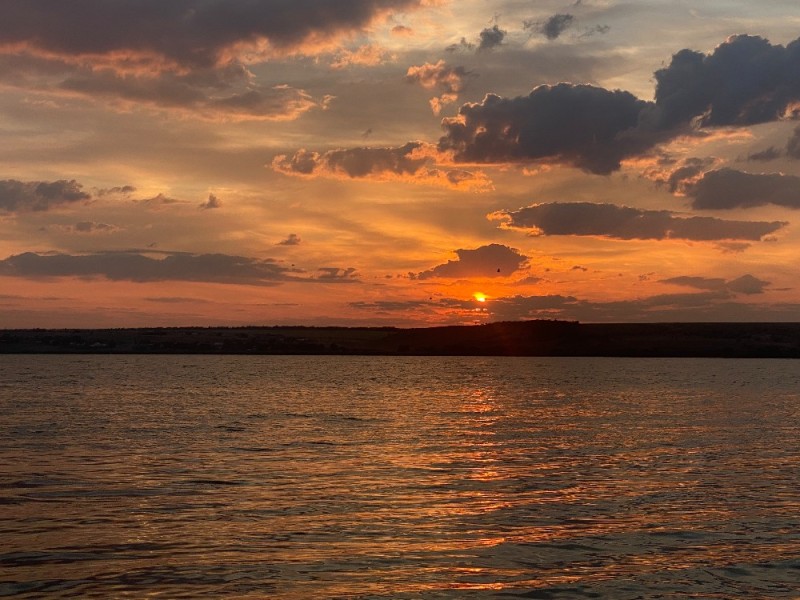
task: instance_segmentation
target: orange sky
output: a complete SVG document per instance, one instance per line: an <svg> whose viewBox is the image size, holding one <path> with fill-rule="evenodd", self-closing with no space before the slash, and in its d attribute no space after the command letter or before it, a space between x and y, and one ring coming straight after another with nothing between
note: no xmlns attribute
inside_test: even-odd
<svg viewBox="0 0 800 600"><path fill-rule="evenodd" d="M39 0L0 6L0 328L271 324L426 325L538 318L590 321L800 321L798 278L800 191L800 10L794 1L742 2L580 0L575 2L392 0L205 1L92 0L78 6Z"/></svg>

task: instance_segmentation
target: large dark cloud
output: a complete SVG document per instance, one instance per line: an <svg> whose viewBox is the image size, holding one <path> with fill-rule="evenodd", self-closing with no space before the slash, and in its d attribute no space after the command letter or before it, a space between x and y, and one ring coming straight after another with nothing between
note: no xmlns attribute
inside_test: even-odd
<svg viewBox="0 0 800 600"><path fill-rule="evenodd" d="M83 186L74 180L61 180L50 182L38 181L24 182L16 180L0 180L0 211L7 213L15 213L37 211L45 211L57 207L90 200L92 196L83 190Z"/></svg>
<svg viewBox="0 0 800 600"><path fill-rule="evenodd" d="M40 254L29 252L8 257L0 262L0 275L31 278L67 277L96 278L100 277L115 281L151 282L156 281L189 281L235 283L242 283L254 285L268 285L290 279L290 270L271 260L260 260L246 257L216 254L160 253L160 256L135 252L106 252L76 255L60 254Z"/></svg>
<svg viewBox="0 0 800 600"><path fill-rule="evenodd" d="M392 11L413 9L423 4L422 0L75 0L67 2L56 0L3 0L0 4L0 50L17 52L23 49L35 53L78 58L104 56L118 63L128 62L133 66L165 61L184 66L205 67L224 63L266 43L270 50L283 53L301 51L307 46L309 52L332 38L362 29L378 17Z"/></svg>
<svg viewBox="0 0 800 600"><path fill-rule="evenodd" d="M490 94L481 102L462 105L458 116L443 120L445 134L440 141L440 148L454 151L456 159L461 161L502 162L550 161L575 166L594 173L607 174L620 168L621 159L638 155L693 128L754 124L777 120L787 115L800 100L800 39L785 46L771 44L763 38L743 35L731 37L708 55L690 50L682 50L673 56L670 65L655 72L656 86L655 102L645 102L627 92L565 83L537 87L529 95L510 98Z"/></svg>
<svg viewBox="0 0 800 600"><path fill-rule="evenodd" d="M543 203L512 211L501 211L489 216L504 222L504 226L529 230L538 235L599 236L624 240L639 239L681 239L699 241L738 240L759 240L785 226L784 222L737 221L705 217L682 217L668 211L645 210L609 204L577 203Z"/></svg>
<svg viewBox="0 0 800 600"><path fill-rule="evenodd" d="M705 172L702 177L685 186L685 193L692 198L692 206L696 209L725 209L754 207L770 204L796 209L800 208L800 177L775 173L771 174L753 174L727 168Z"/></svg>
<svg viewBox="0 0 800 600"><path fill-rule="evenodd" d="M442 278L497 277L510 275L527 264L528 258L514 249L504 245L494 243L474 249L460 249L455 251L458 258L439 265L416 275L417 279Z"/></svg>
<svg viewBox="0 0 800 600"><path fill-rule="evenodd" d="M800 97L800 40L795 40L786 46L770 44L767 40L757 36L737 35L722 43L709 55L686 49L674 55L669 66L655 72L657 119L659 128L670 128L680 126L695 117L702 126L748 125L780 119Z"/></svg>
<svg viewBox="0 0 800 600"><path fill-rule="evenodd" d="M561 83L553 86L545 85L537 87L528 96L505 98L489 93L481 103L469 103L462 106L457 117L443 119L446 135L440 139L440 148L454 152L457 161L476 162L518 162L544 159L571 164L595 173L608 173L619 168L622 159L652 145L651 137L644 142L636 131L640 113L650 105L627 92L607 90L599 87Z"/></svg>

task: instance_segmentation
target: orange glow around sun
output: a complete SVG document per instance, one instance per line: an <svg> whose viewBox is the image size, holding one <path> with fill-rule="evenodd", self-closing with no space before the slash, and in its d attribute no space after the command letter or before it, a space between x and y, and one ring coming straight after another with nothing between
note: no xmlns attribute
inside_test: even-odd
<svg viewBox="0 0 800 600"><path fill-rule="evenodd" d="M482 303L487 301L487 296L484 294L480 292L475 292L472 297L477 301Z"/></svg>

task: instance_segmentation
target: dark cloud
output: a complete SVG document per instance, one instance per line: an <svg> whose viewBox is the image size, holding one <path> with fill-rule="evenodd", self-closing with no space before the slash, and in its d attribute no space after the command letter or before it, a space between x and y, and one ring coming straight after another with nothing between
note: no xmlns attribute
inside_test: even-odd
<svg viewBox="0 0 800 600"><path fill-rule="evenodd" d="M490 28L486 28L480 32L479 37L478 51L486 51L491 50L501 45L507 34L507 31L500 29L497 24Z"/></svg>
<svg viewBox="0 0 800 600"><path fill-rule="evenodd" d="M692 198L692 206L696 209L725 209L754 207L772 204L794 209L800 208L800 177L780 174L753 174L727 168L707 172L699 179L685 186L685 193Z"/></svg>
<svg viewBox="0 0 800 600"><path fill-rule="evenodd" d="M655 72L656 86L655 102L645 102L627 92L584 85L561 84L536 87L528 96L505 98L490 93L482 102L462 105L457 117L444 119L445 136L440 139L440 148L454 151L457 161L488 163L542 161L572 165L593 173L607 174L618 169L623 159L640 155L659 143L666 142L695 128L756 124L784 118L800 100L800 76L795 65L800 64L800 39L785 46L773 45L761 37L736 36L727 40L708 55L690 50L682 50L673 56L669 65Z"/></svg>
<svg viewBox="0 0 800 600"><path fill-rule="evenodd" d="M645 171L644 176L650 178L658 184L666 187L671 193L684 192L687 185L700 176L710 167L715 163L715 159L711 158L699 158L694 157L681 160L677 165L673 162L666 167L668 168L658 167Z"/></svg>
<svg viewBox="0 0 800 600"><path fill-rule="evenodd" d="M661 280L661 283L665 283L698 289L711 291L726 290L736 294L754 295L764 293L765 288L769 286L770 282L759 279L749 274L747 274L738 278L727 281L721 278L711 278L692 276L682 276Z"/></svg>
<svg viewBox="0 0 800 600"><path fill-rule="evenodd" d="M455 251L458 258L417 274L416 279L440 278L500 277L504 277L514 273L527 264L528 258L514 249L504 245L494 243L474 249L460 249Z"/></svg>
<svg viewBox="0 0 800 600"><path fill-rule="evenodd" d="M350 0L333 4L316 0L265 0L259 1L241 0L82 0L71 2L55 2L51 0L0 1L0 51L16 53L24 50L31 53L95 60L99 57L134 68L171 66L206 67L228 63L245 54L317 52L325 42L361 30L376 19L393 11L411 10L424 4L423 0Z"/></svg>
<svg viewBox="0 0 800 600"><path fill-rule="evenodd" d="M570 164L592 172L606 174L618 169L623 158L636 154L654 143L653 139L642 140L636 133L640 112L649 105L627 92L609 90L592 86L562 83L554 86L545 85L535 88L528 96L505 98L489 93L481 103L469 103L462 106L457 117L443 119L444 134L439 143L441 149L454 151L457 161L493 163L544 160Z"/></svg>
<svg viewBox="0 0 800 600"><path fill-rule="evenodd" d="M171 281L187 281L233 283L256 285L270 285L291 279L290 270L271 260L260 260L246 257L216 254L109 252L76 255L60 254L40 254L29 252L8 257L0 262L0 275L31 278L68 277L93 278L104 278L115 281L124 280L138 282Z"/></svg>
<svg viewBox="0 0 800 600"><path fill-rule="evenodd" d="M368 147L332 150L321 154L313 151L299 150L293 156L279 155L273 159L272 166L276 171L289 175L312 177L355 178L382 180L397 180L477 191L483 191L490 188L489 180L481 172L471 172L460 169L435 167L435 162L443 157L437 156L435 148L421 142L410 142L401 147L379 148Z"/></svg>
<svg viewBox="0 0 800 600"><path fill-rule="evenodd" d="M567 29L573 24L574 16L570 14L555 14L546 20L541 26L539 30L549 40L555 40Z"/></svg>
<svg viewBox="0 0 800 600"><path fill-rule="evenodd" d="M222 204L218 197L213 194L209 194L208 200L204 202L199 205L199 208L206 210L210 209L214 209L221 208Z"/></svg>
<svg viewBox="0 0 800 600"><path fill-rule="evenodd" d="M492 214L491 218L503 221L505 227L525 229L536 235L599 236L624 240L639 239L681 239L699 241L738 240L759 240L783 227L786 223L780 222L739 221L725 220L709 217L682 217L668 211L645 210L609 204L578 203L543 203L512 211L502 211Z"/></svg>
<svg viewBox="0 0 800 600"><path fill-rule="evenodd" d="M61 180L50 182L37 181L25 182L14 180L0 180L0 211L7 213L17 213L37 211L45 211L53 208L91 200L91 195L83 190L83 186L74 180Z"/></svg>
<svg viewBox="0 0 800 600"><path fill-rule="evenodd" d="M290 233L287 238L278 243L278 245L289 246L295 246L301 244L301 239L298 235L294 233Z"/></svg>
<svg viewBox="0 0 800 600"><path fill-rule="evenodd" d="M782 151L772 146L767 149L750 154L746 157L748 161L758 161L765 162L769 161L774 160L782 156Z"/></svg>
<svg viewBox="0 0 800 600"><path fill-rule="evenodd" d="M796 68L800 58L800 40L795 40L786 46L770 44L767 40L756 36L738 35L730 38L720 45L709 55L686 49L674 54L669 66L655 72L656 88L657 121L660 128L675 128L697 117L701 126L750 125L780 119L800 97L800 74Z"/></svg>

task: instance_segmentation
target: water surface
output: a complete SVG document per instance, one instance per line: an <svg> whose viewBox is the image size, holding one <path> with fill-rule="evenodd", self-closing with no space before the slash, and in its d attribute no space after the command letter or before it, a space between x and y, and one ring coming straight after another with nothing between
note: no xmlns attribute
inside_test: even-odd
<svg viewBox="0 0 800 600"><path fill-rule="evenodd" d="M800 361L777 360L167 356L2 356L0 366L0 596L26 598L227 597L246 598L800 598Z"/></svg>

